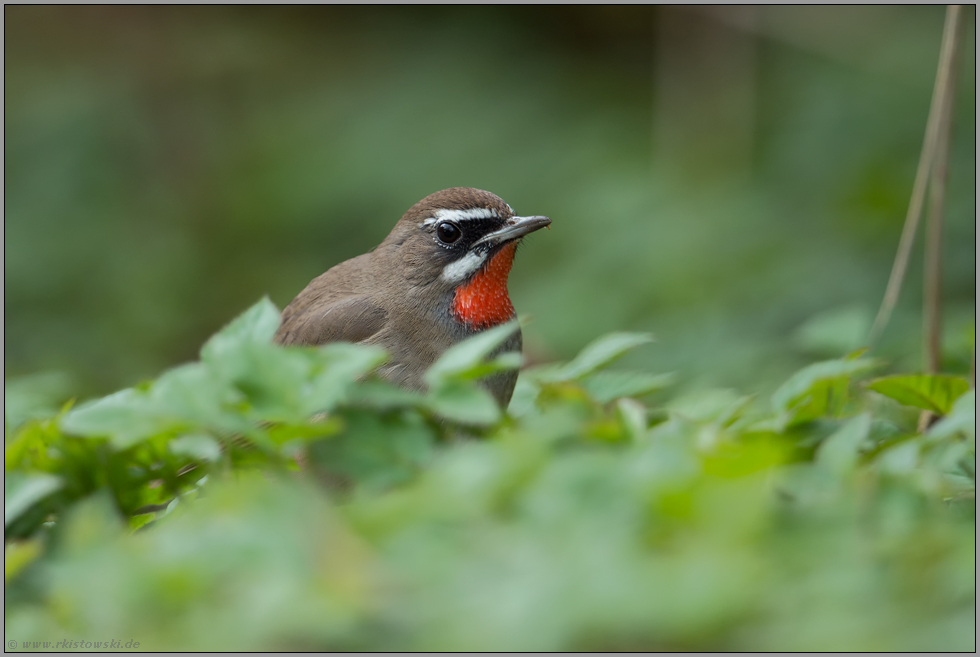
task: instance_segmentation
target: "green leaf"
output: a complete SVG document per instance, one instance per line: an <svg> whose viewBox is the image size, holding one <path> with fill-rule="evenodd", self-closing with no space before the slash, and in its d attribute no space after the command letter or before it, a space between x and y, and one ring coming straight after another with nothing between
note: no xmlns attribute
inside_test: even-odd
<svg viewBox="0 0 980 657"><path fill-rule="evenodd" d="M932 426L927 432L930 438L940 439L949 437L959 433L976 438L976 408L975 389L971 389L957 398L949 412L946 416Z"/></svg>
<svg viewBox="0 0 980 657"><path fill-rule="evenodd" d="M782 416L780 422L784 427L809 421L824 416L838 413L847 397L847 387L851 377L864 373L881 365L878 360L865 358L822 361L812 364L798 371L776 390L772 397L772 403L775 411Z"/></svg>
<svg viewBox="0 0 980 657"><path fill-rule="evenodd" d="M471 382L453 381L448 381L438 387L431 390L426 397L426 404L432 412L448 420L467 425L489 425L498 421L501 416L501 411L492 395L484 389Z"/></svg>
<svg viewBox="0 0 980 657"><path fill-rule="evenodd" d="M11 541L5 542L5 552L4 556L5 566L5 584L15 578L21 571L43 553L43 545L41 541L36 540L16 541Z"/></svg>
<svg viewBox="0 0 980 657"><path fill-rule="evenodd" d="M326 418L319 416L316 421L299 424L276 424L266 429L271 442L278 445L283 445L291 441L301 444L315 438L329 437L338 433L343 427L343 422L339 417L333 416Z"/></svg>
<svg viewBox="0 0 980 657"><path fill-rule="evenodd" d="M629 351L639 346L652 342L654 338L651 334L643 333L615 332L599 338L588 345L570 362L553 370L539 372L539 380L547 382L556 382L573 380L581 378L609 364Z"/></svg>
<svg viewBox="0 0 980 657"><path fill-rule="evenodd" d="M376 368L387 360L388 356L384 349L375 346L344 343L332 343L315 350L315 366L313 378L302 390L302 413L309 414L331 410L347 395L353 383Z"/></svg>
<svg viewBox="0 0 980 657"><path fill-rule="evenodd" d="M141 441L167 431L205 428L218 431L249 432L254 427L239 413L233 412L232 405L237 399L237 393L224 385L206 368L199 363L192 363L168 370L146 391L126 389L103 398L80 405L65 416L61 424L65 431L82 436L107 436L117 449L125 449Z"/></svg>
<svg viewBox="0 0 980 657"><path fill-rule="evenodd" d="M63 487L63 480L59 477L44 473L38 473L26 474L18 472L6 472L4 480L4 504L5 528L16 520L34 505L49 495Z"/></svg>
<svg viewBox="0 0 980 657"><path fill-rule="evenodd" d="M508 413L515 417L521 417L527 414L533 410L536 401L541 391L539 386L534 381L533 376L528 376L526 370L521 372L516 382L512 397L507 409Z"/></svg>
<svg viewBox="0 0 980 657"><path fill-rule="evenodd" d="M845 474L853 470L858 462L859 448L869 437L873 419L869 413L863 413L846 422L841 428L823 441L817 450L815 457L816 463L838 474Z"/></svg>
<svg viewBox="0 0 980 657"><path fill-rule="evenodd" d="M516 319L499 326L481 332L448 349L429 369L423 378L429 386L437 387L443 382L451 378L466 376L469 372L482 365L485 358L502 345L520 328Z"/></svg>
<svg viewBox="0 0 980 657"><path fill-rule="evenodd" d="M497 357L490 361L486 361L458 374L456 378L465 379L477 379L482 378L491 374L503 371L519 369L524 361L521 353L512 351L499 354Z"/></svg>
<svg viewBox="0 0 980 657"><path fill-rule="evenodd" d="M708 388L692 391L669 401L665 406L671 413L689 419L704 422L718 422L723 424L737 417L740 413L751 401L751 397L738 395L734 390L722 388Z"/></svg>
<svg viewBox="0 0 980 657"><path fill-rule="evenodd" d="M61 425L63 430L71 434L94 437L106 435L117 448L124 449L148 437L165 431L173 426L173 420L154 413L146 393L129 388L99 399L84 403L69 412L63 419Z"/></svg>
<svg viewBox="0 0 980 657"><path fill-rule="evenodd" d="M617 415L627 434L631 440L636 441L641 439L645 436L648 426L647 412L645 407L640 403L633 399L627 398L619 398L616 403Z"/></svg>
<svg viewBox="0 0 980 657"><path fill-rule="evenodd" d="M845 307L831 310L817 315L811 318L798 328L794 335L795 340L804 350L818 355L831 356L840 355L854 350L866 342L872 319L870 312L865 307Z"/></svg>
<svg viewBox="0 0 980 657"><path fill-rule="evenodd" d="M10 431L29 419L49 418L57 413L60 402L68 397L72 382L68 375L60 372L48 372L6 380L4 384L4 409L5 425Z"/></svg>
<svg viewBox="0 0 980 657"><path fill-rule="evenodd" d="M208 340L201 350L201 361L209 361L222 351L243 343L257 343L264 344L271 343L280 323L280 312L267 296L262 299L223 328Z"/></svg>
<svg viewBox="0 0 980 657"><path fill-rule="evenodd" d="M646 395L663 389L673 384L676 378L673 373L655 375L637 372L609 371L599 371L587 376L582 382L583 386L593 399L603 404L622 397L636 397Z"/></svg>
<svg viewBox="0 0 980 657"><path fill-rule="evenodd" d="M168 448L173 454L188 456L195 459L212 462L219 460L221 456L221 450L219 445L215 439L206 434L195 433L197 434L188 434L172 440L168 442Z"/></svg>
<svg viewBox="0 0 980 657"><path fill-rule="evenodd" d="M426 398L419 393L399 387L382 380L369 379L352 388L349 392L346 402L351 405L367 407L382 411L423 406Z"/></svg>
<svg viewBox="0 0 980 657"><path fill-rule="evenodd" d="M149 412L168 418L176 425L202 426L219 430L234 431L247 430L250 426L239 414L231 412L229 407L239 400L237 392L226 387L201 363L191 363L166 371L152 386L148 397Z"/></svg>
<svg viewBox="0 0 980 657"><path fill-rule="evenodd" d="M433 443L432 431L418 414L400 414L382 415L372 412L356 410L342 413L346 428L340 435L310 444L309 453L315 463L332 475L342 475L371 488L381 488L406 480L431 458Z"/></svg>
<svg viewBox="0 0 980 657"><path fill-rule="evenodd" d="M866 387L903 404L931 411L939 415L947 415L956 400L969 390L969 382L964 378L947 375L924 375L896 375L879 378L865 384Z"/></svg>

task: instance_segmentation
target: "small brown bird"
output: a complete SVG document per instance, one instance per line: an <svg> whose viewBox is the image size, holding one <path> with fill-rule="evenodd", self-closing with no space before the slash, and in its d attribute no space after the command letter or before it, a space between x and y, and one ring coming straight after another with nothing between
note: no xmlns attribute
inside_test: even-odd
<svg viewBox="0 0 980 657"><path fill-rule="evenodd" d="M552 223L544 216L516 217L508 204L492 193L470 188L451 188L431 194L410 208L380 245L372 251L339 264L316 278L283 310L275 342L286 345L319 345L337 340L378 345L388 350L391 359L378 371L393 383L417 390L424 389L423 374L447 348L476 333L514 318L515 312L508 295L507 281L518 242L527 234ZM518 373L509 370L483 379L483 383L504 409L510 401ZM521 351L522 341L519 329L502 347L502 351Z"/></svg>

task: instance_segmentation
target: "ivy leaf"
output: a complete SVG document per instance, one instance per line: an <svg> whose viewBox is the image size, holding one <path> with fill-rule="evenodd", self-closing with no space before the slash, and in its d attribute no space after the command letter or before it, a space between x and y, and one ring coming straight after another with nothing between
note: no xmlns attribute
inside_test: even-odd
<svg viewBox="0 0 980 657"><path fill-rule="evenodd" d="M969 390L969 382L964 378L946 375L924 375L896 375L879 378L865 384L866 387L903 404L931 411L939 415L947 415L958 398Z"/></svg>

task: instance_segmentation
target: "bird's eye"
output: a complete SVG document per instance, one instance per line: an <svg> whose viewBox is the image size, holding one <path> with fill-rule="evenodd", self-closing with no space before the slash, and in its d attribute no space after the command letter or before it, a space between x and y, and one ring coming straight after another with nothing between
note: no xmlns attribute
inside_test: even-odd
<svg viewBox="0 0 980 657"><path fill-rule="evenodd" d="M442 222L437 226L436 233L439 240L444 243L449 244L454 243L460 239L462 235L460 228L454 224L449 222Z"/></svg>

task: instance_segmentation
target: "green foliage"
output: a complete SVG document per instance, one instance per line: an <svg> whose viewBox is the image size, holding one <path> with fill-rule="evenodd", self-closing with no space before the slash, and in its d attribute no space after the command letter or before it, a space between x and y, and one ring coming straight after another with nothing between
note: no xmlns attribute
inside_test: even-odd
<svg viewBox="0 0 980 657"><path fill-rule="evenodd" d="M931 411L940 415L947 414L955 401L969 390L969 382L964 378L945 375L897 375L876 379L867 383L866 387L903 404Z"/></svg>
<svg viewBox="0 0 980 657"><path fill-rule="evenodd" d="M975 650L975 394L938 393L949 377L916 387L945 416L924 433L915 432L916 417L878 393L904 400L911 376L863 381L881 363L859 356L809 365L774 393L770 408L730 389L696 390L659 402L672 376L605 369L616 358L650 341L648 335L619 333L595 341L567 364L524 370L510 413L503 413L478 385L480 377L518 364L512 355L496 353L515 326L501 326L451 350L427 373L425 393L395 389L376 376L385 355L370 347L340 343L316 349L272 345L276 308L263 300L207 342L197 363L182 365L145 384L39 418L5 419L5 632L20 642L126 637L148 650Z"/></svg>

